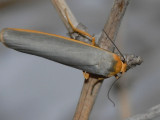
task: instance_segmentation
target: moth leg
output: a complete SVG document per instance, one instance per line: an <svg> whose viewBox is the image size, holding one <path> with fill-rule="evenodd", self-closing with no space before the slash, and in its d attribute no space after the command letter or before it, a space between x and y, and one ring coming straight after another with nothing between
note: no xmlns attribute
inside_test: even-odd
<svg viewBox="0 0 160 120"><path fill-rule="evenodd" d="M83 35L90 37L92 40L92 45L95 45L95 37L92 36L88 33L79 29L75 27L74 26L69 18L66 8L65 10L65 14L68 21L68 23L69 23L73 30L74 31Z"/></svg>
<svg viewBox="0 0 160 120"><path fill-rule="evenodd" d="M86 80L88 80L90 76L90 74L86 72L83 71L83 75Z"/></svg>
<svg viewBox="0 0 160 120"><path fill-rule="evenodd" d="M116 74L115 77L117 79L121 78Z"/></svg>

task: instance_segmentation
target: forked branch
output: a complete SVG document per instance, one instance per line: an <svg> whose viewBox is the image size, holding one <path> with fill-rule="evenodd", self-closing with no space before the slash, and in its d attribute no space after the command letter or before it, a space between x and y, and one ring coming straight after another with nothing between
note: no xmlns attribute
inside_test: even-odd
<svg viewBox="0 0 160 120"><path fill-rule="evenodd" d="M90 113L94 104L97 94L101 86L102 82L96 85L93 92L92 91L92 95L90 94L92 89L92 87L98 80L96 76L91 76L88 81L84 81L84 84L82 89L81 94L77 107L73 120L88 120L89 118ZM115 0L115 1L108 19L106 23L104 28L105 32L109 35L111 39L115 39L117 35L121 21L124 15L126 9L129 2L129 0ZM65 13L65 9L67 10L68 14L69 17L74 26L77 27L79 23L77 21L73 14L64 0L52 0L54 6L59 14L61 18L68 30L71 35L71 37L74 37L74 33L72 33L71 34L72 30L67 20L64 11ZM99 45L100 47L110 51L113 51L114 46L113 45L109 43L109 39L108 41L103 33L102 34L99 40ZM86 38L84 36L80 36L84 39L83 40L84 42Z"/></svg>

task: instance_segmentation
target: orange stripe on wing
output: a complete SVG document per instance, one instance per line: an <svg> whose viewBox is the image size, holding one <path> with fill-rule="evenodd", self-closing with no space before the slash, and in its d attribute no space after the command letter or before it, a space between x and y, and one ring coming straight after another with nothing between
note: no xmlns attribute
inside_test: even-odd
<svg viewBox="0 0 160 120"><path fill-rule="evenodd" d="M81 41L77 40L62 36L54 34L42 32L34 30L21 29L13 28L6 28L2 30L2 31L7 29L12 30L24 32L28 32L40 34L52 36L64 39L65 40L69 40L73 42L79 43L85 45L99 49L107 52L112 53L112 52L106 50L92 45Z"/></svg>

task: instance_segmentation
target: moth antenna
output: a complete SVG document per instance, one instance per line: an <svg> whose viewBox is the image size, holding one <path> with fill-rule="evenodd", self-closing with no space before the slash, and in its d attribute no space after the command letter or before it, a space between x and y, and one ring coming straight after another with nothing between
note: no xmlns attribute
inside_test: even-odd
<svg viewBox="0 0 160 120"><path fill-rule="evenodd" d="M108 91L107 96L110 101L110 103L111 101L113 105L115 108L115 102L110 98L110 94L111 90L115 84L116 84L120 77L114 81L111 85Z"/></svg>
<svg viewBox="0 0 160 120"><path fill-rule="evenodd" d="M124 61L122 61L123 63L127 61L126 60L124 56L120 51L116 45L113 41L104 30L103 28L103 31L107 37L115 47L123 58Z"/></svg>

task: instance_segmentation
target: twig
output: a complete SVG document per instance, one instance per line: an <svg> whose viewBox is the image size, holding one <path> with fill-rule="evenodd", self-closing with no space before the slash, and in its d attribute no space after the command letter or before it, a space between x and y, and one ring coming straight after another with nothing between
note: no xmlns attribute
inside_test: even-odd
<svg viewBox="0 0 160 120"><path fill-rule="evenodd" d="M78 23L76 19L68 6L64 0L52 0L52 2L58 13L61 19L66 27L70 33L73 32L73 31L69 24L65 14L65 8L71 21L73 25L77 27L78 25Z"/></svg>
<svg viewBox="0 0 160 120"><path fill-rule="evenodd" d="M96 85L92 94L91 96L92 85L93 86L96 81L97 83L98 79L95 77L91 76L88 81L85 81L83 87L79 101L77 107L73 120L88 120L89 118L90 113L94 104L97 94L101 86L102 82ZM122 19L129 1L130 0L115 0L113 7L108 20L104 28L105 32L109 35L111 39L116 38L117 33ZM77 27L78 23L74 16L67 5L64 0L52 0L53 3L56 9L64 23L67 28L69 32L73 32L72 31L67 21L66 17L64 13L64 9L67 9L69 17L74 26ZM113 51L113 45L109 43L109 40L106 40L106 38L104 34L102 32L99 42L100 47L108 50ZM72 37L73 33L71 36ZM83 39L85 39L84 37Z"/></svg>
<svg viewBox="0 0 160 120"><path fill-rule="evenodd" d="M79 23L78 22L76 18L75 17L67 4L64 0L51 0L58 13L60 17L67 29L69 33L70 37L75 39L75 38L81 41L88 42L86 43L91 43L91 41L90 41L86 38L83 36L78 35L80 34L74 33L74 32L71 27L70 24L69 24L65 14L65 10L66 10L70 20L71 20L71 22L76 28L86 31L87 29L83 24Z"/></svg>
<svg viewBox="0 0 160 120"><path fill-rule="evenodd" d="M114 4L111 11L108 19L104 27L104 30L113 41L115 40L120 26L121 22L125 12L130 0L115 0L114 3ZM114 47L108 38L107 39L106 41L105 33L102 33L102 34L99 41L99 45L100 47L113 52L114 51Z"/></svg>
<svg viewBox="0 0 160 120"><path fill-rule="evenodd" d="M160 104L158 105L157 105L148 110L149 111L143 114L139 114L125 120L152 120L158 117L160 117Z"/></svg>

